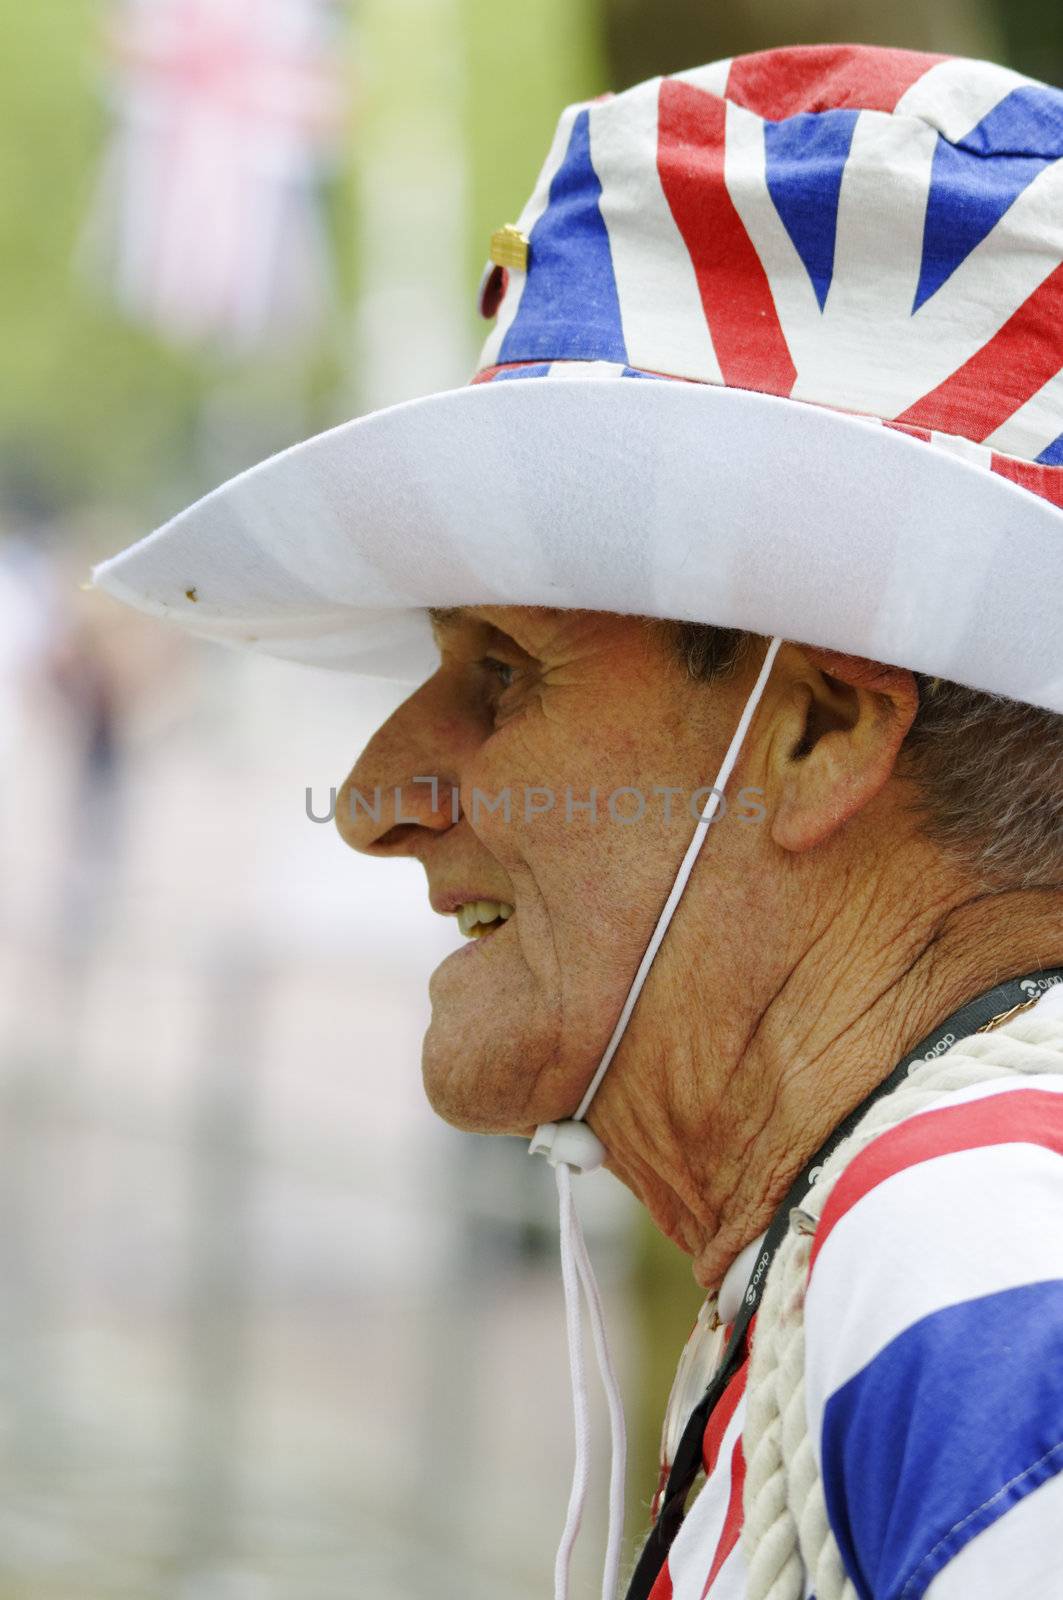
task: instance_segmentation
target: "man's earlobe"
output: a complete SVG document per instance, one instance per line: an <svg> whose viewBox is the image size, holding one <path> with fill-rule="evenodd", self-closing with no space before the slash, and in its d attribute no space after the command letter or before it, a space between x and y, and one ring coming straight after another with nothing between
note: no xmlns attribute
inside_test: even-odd
<svg viewBox="0 0 1063 1600"><path fill-rule="evenodd" d="M802 852L826 840L877 797L893 773L900 747L918 709L918 693L912 672L830 651L803 649L806 670L795 675L790 687L790 725L780 749L779 800L772 814L772 838L788 851Z"/></svg>

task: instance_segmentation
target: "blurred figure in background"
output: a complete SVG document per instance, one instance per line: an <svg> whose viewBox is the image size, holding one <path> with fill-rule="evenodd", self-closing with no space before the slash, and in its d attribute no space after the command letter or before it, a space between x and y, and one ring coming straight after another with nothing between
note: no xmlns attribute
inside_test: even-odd
<svg viewBox="0 0 1063 1600"><path fill-rule="evenodd" d="M53 641L47 664L48 679L61 696L69 720L75 767L71 791L68 894L60 919L64 934L75 947L85 948L91 939L94 923L105 905L117 865L122 836L121 793L121 690L106 643L87 617L69 616Z"/></svg>

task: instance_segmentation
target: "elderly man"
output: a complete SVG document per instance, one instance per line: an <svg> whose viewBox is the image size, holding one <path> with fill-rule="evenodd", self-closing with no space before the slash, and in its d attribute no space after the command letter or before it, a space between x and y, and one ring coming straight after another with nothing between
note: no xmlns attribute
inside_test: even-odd
<svg viewBox="0 0 1063 1600"><path fill-rule="evenodd" d="M337 799L339 829L356 849L419 860L435 911L455 916L468 941L433 973L423 1078L434 1108L464 1129L531 1135L558 1169L577 1414L577 1473L555 1581L563 1597L586 1477L578 1292L586 1292L605 1377L610 1374L592 1276L571 1206L571 1173L605 1161L685 1252L710 1298L676 1378L653 1526L628 1591L638 1597L904 1600L1063 1595L1063 484L1063 94L990 65L896 51L824 46L719 62L566 111L531 201L493 240L480 308L497 319L472 386L345 425L239 478L96 573L102 587L207 635L308 661L417 676L428 618L436 647L426 677L363 751ZM615 1592L619 1530L617 1464L603 1595Z"/></svg>

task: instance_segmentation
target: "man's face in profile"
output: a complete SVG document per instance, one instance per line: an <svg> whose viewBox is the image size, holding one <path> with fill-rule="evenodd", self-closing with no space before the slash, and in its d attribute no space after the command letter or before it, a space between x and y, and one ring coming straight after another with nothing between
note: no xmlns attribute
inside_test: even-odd
<svg viewBox="0 0 1063 1600"><path fill-rule="evenodd" d="M423 1046L426 1091L437 1112L459 1126L479 1131L528 1133L541 1122L571 1115L604 1048L693 827L692 794L710 780L729 738L743 683L708 686L691 682L660 629L640 618L524 607L479 607L434 614L441 666L375 734L338 795L337 822L347 842L376 854L413 855L425 867L432 906L442 912L485 917L470 940L443 961L431 978L432 1020ZM379 784L386 798L400 787L402 822L387 813L375 823L352 791L368 797ZM640 1008L653 1013L652 983ZM432 786L415 778L437 777L434 809Z"/></svg>

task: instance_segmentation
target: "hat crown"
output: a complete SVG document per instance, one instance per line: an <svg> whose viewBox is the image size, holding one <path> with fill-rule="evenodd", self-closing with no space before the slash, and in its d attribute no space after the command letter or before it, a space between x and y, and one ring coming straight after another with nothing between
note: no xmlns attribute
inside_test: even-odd
<svg viewBox="0 0 1063 1600"><path fill-rule="evenodd" d="M775 394L854 412L945 441L986 447L1025 485L1063 503L1063 490L1045 470L1063 462L1063 92L987 62L859 46L791 47L718 62L565 109L533 194L516 223L529 242L527 271L513 271L481 360L481 374L522 363L603 361L659 374Z"/></svg>

